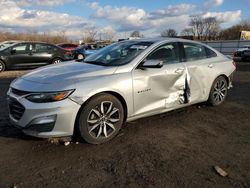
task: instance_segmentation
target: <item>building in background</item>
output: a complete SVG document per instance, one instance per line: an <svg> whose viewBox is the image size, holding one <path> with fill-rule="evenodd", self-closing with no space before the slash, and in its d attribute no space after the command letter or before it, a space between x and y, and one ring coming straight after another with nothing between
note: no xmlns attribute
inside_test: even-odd
<svg viewBox="0 0 250 188"><path fill-rule="evenodd" d="M250 31L241 31L240 40L250 40Z"/></svg>

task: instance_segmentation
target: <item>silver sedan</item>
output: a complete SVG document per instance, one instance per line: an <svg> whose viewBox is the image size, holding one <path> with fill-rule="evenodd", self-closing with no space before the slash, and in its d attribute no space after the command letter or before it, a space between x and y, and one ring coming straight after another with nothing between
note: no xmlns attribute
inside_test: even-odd
<svg viewBox="0 0 250 188"><path fill-rule="evenodd" d="M124 122L169 111L205 101L214 106L219 105L226 99L228 89L232 86L232 75L236 68L234 62L210 47L200 43L181 39L167 38L157 38L155 39L144 39L124 41L110 45L91 55L81 62L68 62L44 67L33 71L13 81L8 92L9 114L11 122L22 129L26 134L38 137L59 137L76 135L88 142L94 144L104 143L116 136Z"/></svg>

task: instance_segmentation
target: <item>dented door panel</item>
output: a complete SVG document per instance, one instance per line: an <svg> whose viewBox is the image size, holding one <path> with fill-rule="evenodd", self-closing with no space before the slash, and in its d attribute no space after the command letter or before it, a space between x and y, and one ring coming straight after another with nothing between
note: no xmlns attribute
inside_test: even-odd
<svg viewBox="0 0 250 188"><path fill-rule="evenodd" d="M211 63L210 59L206 59L208 60L200 60L191 62L187 62L186 64L188 72L191 78L190 83L190 88L191 92L190 101L193 103L206 100L207 96L208 97L210 90L210 88L216 76L216 71L214 71L216 65L215 65L212 67L209 66Z"/></svg>
<svg viewBox="0 0 250 188"><path fill-rule="evenodd" d="M179 105L187 102L188 95L186 95L187 89L187 81L188 77L187 70L184 63L177 63L175 64L165 64L162 68L158 69L147 69L143 70L139 69L134 70L132 74L133 78L134 98L134 115L137 115L148 112L161 109L172 108Z"/></svg>

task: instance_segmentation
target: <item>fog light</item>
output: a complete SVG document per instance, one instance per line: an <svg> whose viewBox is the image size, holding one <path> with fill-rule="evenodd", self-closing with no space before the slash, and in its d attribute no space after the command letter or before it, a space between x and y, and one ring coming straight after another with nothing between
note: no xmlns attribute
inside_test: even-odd
<svg viewBox="0 0 250 188"><path fill-rule="evenodd" d="M42 124L54 123L56 120L57 115L56 117L56 115L52 115L50 116L46 116L33 119L31 123L30 122L31 125Z"/></svg>

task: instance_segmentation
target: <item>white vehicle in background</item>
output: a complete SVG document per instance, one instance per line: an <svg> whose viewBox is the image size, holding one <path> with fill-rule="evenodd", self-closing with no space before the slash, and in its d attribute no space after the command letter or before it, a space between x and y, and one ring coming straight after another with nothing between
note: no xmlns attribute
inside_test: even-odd
<svg viewBox="0 0 250 188"><path fill-rule="evenodd" d="M157 38L151 39L127 40L110 45L89 56L82 62L72 62L44 67L33 71L12 82L8 94L10 119L12 123L22 129L26 134L41 137L57 137L70 136L77 134L86 141L93 144L100 144L108 141L117 135L124 121L131 121L140 118L162 113L206 101L215 106L219 105L225 101L228 89L232 86L232 75L236 68L232 60L206 45L192 41L172 38Z"/></svg>

